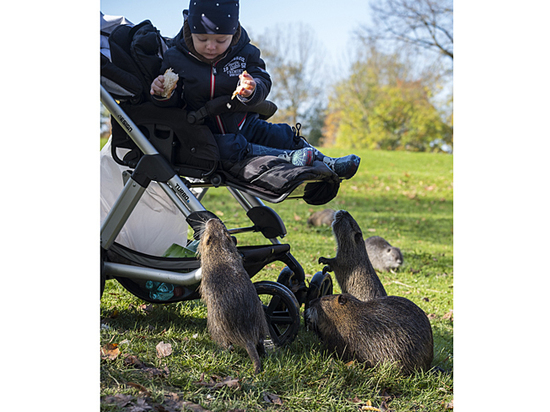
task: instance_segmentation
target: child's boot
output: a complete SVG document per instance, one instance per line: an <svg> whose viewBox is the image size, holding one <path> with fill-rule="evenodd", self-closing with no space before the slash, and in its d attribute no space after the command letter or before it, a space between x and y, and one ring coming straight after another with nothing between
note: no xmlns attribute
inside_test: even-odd
<svg viewBox="0 0 550 412"><path fill-rule="evenodd" d="M360 162L360 158L353 154L343 157L337 158L333 158L326 156L308 142L304 137L300 135L301 124L299 123L292 129L294 133L294 140L296 144L296 147L305 148L309 147L313 149L315 154L315 160L321 161L326 164L329 168L341 178L348 179L354 176L358 169Z"/></svg>

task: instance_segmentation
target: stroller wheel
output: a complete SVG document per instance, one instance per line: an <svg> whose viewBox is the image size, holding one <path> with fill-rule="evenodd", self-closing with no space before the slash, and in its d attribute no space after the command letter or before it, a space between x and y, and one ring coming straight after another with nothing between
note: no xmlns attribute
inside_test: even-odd
<svg viewBox="0 0 550 412"><path fill-rule="evenodd" d="M300 307L305 301L307 297L307 288L303 280L301 282L295 274L292 269L287 266L285 266L281 271L278 277L277 282L285 286L293 293L297 300Z"/></svg>
<svg viewBox="0 0 550 412"><path fill-rule="evenodd" d="M256 290L259 297L262 302L268 325L270 336L275 346L282 346L292 342L295 338L298 332L300 325L299 305L293 293L286 287L276 282L268 281L261 281L254 283Z"/></svg>
<svg viewBox="0 0 550 412"><path fill-rule="evenodd" d="M327 295L333 295L333 284L332 279L330 274L319 271L313 277L310 283L307 296L307 302L306 306L309 306L309 302L313 300L321 297Z"/></svg>

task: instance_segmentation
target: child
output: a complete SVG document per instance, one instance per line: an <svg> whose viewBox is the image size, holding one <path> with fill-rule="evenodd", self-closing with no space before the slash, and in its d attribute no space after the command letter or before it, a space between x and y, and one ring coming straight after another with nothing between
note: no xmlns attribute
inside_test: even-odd
<svg viewBox="0 0 550 412"><path fill-rule="evenodd" d="M164 90L164 76L160 75L152 82L150 91L159 105L186 105L188 110L198 110L210 100L223 95L231 95L238 86L237 98L245 105L255 105L266 99L271 87L271 79L260 56L260 50L251 44L247 32L239 25L239 0L190 0L189 10L184 10L184 25L165 54L161 69L162 73L169 68L179 75L178 86L171 96L164 98L159 97ZM288 124L273 124L260 119L258 114L251 112L233 112L223 114L207 120L206 124L215 136L223 160L236 162L250 156L269 155L281 157L298 166L311 165L315 159L322 161L340 177L349 179L356 173L361 159L355 154L340 158L331 158L322 154L303 139Z"/></svg>

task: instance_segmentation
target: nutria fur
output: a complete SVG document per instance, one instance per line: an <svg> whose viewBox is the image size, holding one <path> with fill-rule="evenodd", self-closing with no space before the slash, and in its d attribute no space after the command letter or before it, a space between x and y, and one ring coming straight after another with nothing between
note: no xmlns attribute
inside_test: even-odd
<svg viewBox="0 0 550 412"><path fill-rule="evenodd" d="M426 315L419 307L409 300L399 296L387 296L363 302L348 294L327 295L312 301L306 312L306 322L316 333L329 350L333 351L345 361L356 360L372 367L381 362L395 362L403 374L410 374L417 370L427 371L430 367L433 359L433 337L430 323Z"/></svg>
<svg viewBox="0 0 550 412"><path fill-rule="evenodd" d="M362 232L358 224L348 212L344 210L340 210L335 213L332 228L337 244L337 252L335 258L331 258L319 257L319 263L328 265L330 271L334 271L336 279L343 293L349 293L361 300L366 301L377 297L388 296L370 261L363 238Z"/></svg>
<svg viewBox="0 0 550 412"><path fill-rule="evenodd" d="M393 246L383 238L379 236L373 236L366 239L365 243L368 255L374 268L379 271L387 272L400 267L403 262L403 257L399 248Z"/></svg>
<svg viewBox="0 0 550 412"><path fill-rule="evenodd" d="M310 226L320 226L325 225L330 226L334 220L334 216L335 210L331 209L324 209L324 210L313 212L309 218L308 217L307 224Z"/></svg>
<svg viewBox="0 0 550 412"><path fill-rule="evenodd" d="M223 347L228 348L232 345L237 345L245 348L254 365L254 370L257 375L261 370L261 364L259 356L265 354L263 340L268 333L268 327L263 309L255 288L243 265L241 256L223 223L217 219L211 219L206 222L198 248L201 262L202 277L200 287L201 297L207 305L207 326L213 340Z"/></svg>

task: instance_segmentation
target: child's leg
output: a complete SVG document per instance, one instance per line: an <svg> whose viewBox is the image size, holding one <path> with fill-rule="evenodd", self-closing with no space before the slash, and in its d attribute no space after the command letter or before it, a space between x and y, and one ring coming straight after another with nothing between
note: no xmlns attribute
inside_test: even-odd
<svg viewBox="0 0 550 412"><path fill-rule="evenodd" d="M301 149L293 150L278 149L270 147L249 143L247 156L256 156L269 155L281 158L296 166L309 166L313 164L315 156L313 147L305 147Z"/></svg>
<svg viewBox="0 0 550 412"><path fill-rule="evenodd" d="M314 160L314 149L307 147L296 150L287 150L274 148L260 145L248 142L246 138L241 134L216 134L214 136L218 145L220 156L223 161L228 161L234 163L238 162L249 156L253 156L270 155L282 158L287 161L297 166L311 166Z"/></svg>

